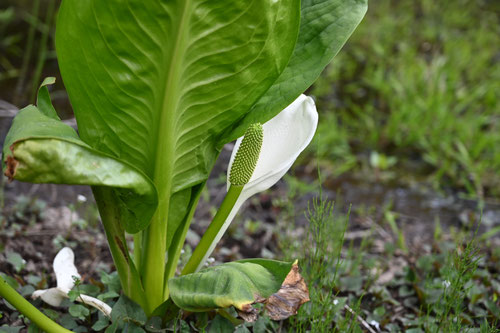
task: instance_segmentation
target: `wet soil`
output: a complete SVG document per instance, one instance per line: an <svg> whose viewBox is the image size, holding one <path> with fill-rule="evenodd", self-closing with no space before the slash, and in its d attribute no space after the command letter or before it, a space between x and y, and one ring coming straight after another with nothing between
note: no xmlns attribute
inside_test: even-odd
<svg viewBox="0 0 500 333"><path fill-rule="evenodd" d="M479 226L478 233L484 233L500 225L500 203L493 199L482 201L464 198L456 193L444 193L424 184L415 184L411 185L394 182L387 183L374 181L367 181L359 177L350 175L332 179L327 179L325 183L326 193L338 202L352 204L355 212L358 207L375 207L375 216L381 219L386 210L396 214L398 226L404 230L407 240L426 241L432 238L437 222L445 232L453 228L468 228L473 231Z"/></svg>

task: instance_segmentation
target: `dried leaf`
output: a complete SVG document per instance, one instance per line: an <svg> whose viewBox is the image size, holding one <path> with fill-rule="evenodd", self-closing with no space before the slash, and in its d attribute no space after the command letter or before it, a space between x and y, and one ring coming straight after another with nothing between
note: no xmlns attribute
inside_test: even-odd
<svg viewBox="0 0 500 333"><path fill-rule="evenodd" d="M242 310L240 310L236 309L240 317L247 322L255 322L258 318L259 314L259 310L255 308L250 304L248 304L243 306ZM255 302L251 304L261 303L265 303L266 299L261 297L258 295L254 295L255 299Z"/></svg>
<svg viewBox="0 0 500 333"><path fill-rule="evenodd" d="M292 266L292 268L285 279L281 287L277 292L270 296L266 302L265 308L268 312L271 319L276 320L283 320L291 316L296 314L301 305L309 301L309 290L303 278L300 274L297 260Z"/></svg>
<svg viewBox="0 0 500 333"><path fill-rule="evenodd" d="M259 311L257 309L250 306L248 307L250 308L246 308L241 311L239 310L237 310L239 317L240 317L246 322L255 322L258 318Z"/></svg>

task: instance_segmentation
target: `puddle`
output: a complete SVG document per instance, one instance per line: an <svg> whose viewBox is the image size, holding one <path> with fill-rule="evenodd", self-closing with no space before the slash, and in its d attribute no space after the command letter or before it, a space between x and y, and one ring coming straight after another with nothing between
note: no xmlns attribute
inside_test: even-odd
<svg viewBox="0 0 500 333"><path fill-rule="evenodd" d="M418 236L425 239L432 238L437 220L445 231L453 227L457 228L465 227L470 228L472 234L475 230L475 226L481 218L480 233L486 232L500 225L500 203L486 201L480 205L479 201L461 198L456 195L444 195L428 187L411 187L393 184L371 182L349 177L342 177L325 181L325 194L337 203L347 207L350 203L354 214L361 209L368 209L375 206L375 218L380 223L383 219L384 209L396 213L398 225L403 228L406 234L411 237ZM500 238L500 232L495 236Z"/></svg>

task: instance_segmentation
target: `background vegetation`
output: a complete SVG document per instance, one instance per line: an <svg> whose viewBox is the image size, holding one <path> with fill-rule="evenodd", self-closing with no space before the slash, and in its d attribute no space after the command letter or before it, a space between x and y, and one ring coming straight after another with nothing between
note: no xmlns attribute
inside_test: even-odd
<svg viewBox="0 0 500 333"><path fill-rule="evenodd" d="M500 144L500 55L498 46L500 42L500 4L494 1L468 0L438 1L400 1L374 0L371 4L368 14L346 46L310 92L317 97L319 110L325 110L318 135L320 158L333 162L333 174L338 175L369 163L371 154L379 153L378 167L384 169L394 168L414 176L425 176L439 188L454 188L478 197L499 196Z"/></svg>

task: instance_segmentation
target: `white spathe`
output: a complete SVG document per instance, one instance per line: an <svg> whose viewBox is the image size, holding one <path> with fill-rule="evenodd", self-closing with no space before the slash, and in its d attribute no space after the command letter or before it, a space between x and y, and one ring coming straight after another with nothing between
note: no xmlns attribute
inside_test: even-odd
<svg viewBox="0 0 500 333"><path fill-rule="evenodd" d="M74 253L70 248L66 247L60 250L54 259L53 263L53 267L56 277L57 287L43 290L36 290L32 295L32 299L40 298L47 303L53 306L59 307L64 298L68 298L68 292L75 286L74 277L81 278L74 263ZM109 318L112 310L110 306L100 300L90 296L81 294L76 300L80 302L94 307L103 312Z"/></svg>
<svg viewBox="0 0 500 333"><path fill-rule="evenodd" d="M197 269L197 272L209 257L227 229L241 206L248 198L257 193L268 189L280 180L291 167L301 152L309 145L316 131L318 120L318 115L315 104L312 98L302 94L296 100L277 115L263 125L263 141L257 164L250 180L245 186L231 211ZM232 152L228 168L227 187L229 189L229 172L243 137L240 137L236 142Z"/></svg>

